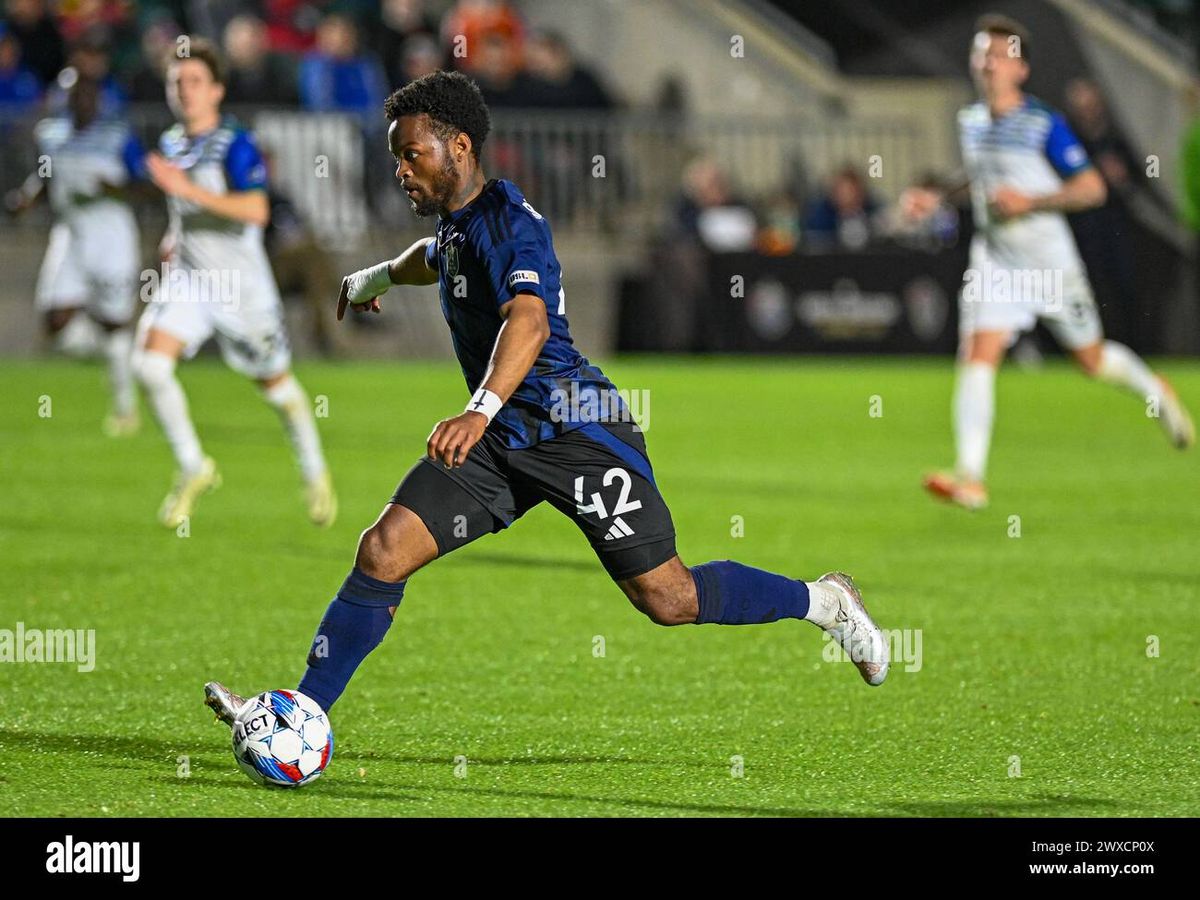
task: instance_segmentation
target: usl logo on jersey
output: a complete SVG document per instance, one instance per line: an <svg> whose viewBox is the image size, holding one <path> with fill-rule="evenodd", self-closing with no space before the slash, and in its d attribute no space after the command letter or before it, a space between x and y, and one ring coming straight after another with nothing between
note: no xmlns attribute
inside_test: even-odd
<svg viewBox="0 0 1200 900"><path fill-rule="evenodd" d="M518 270L511 273L508 278L508 286L511 287L518 283L527 283L540 284L540 279L537 272L530 270Z"/></svg>

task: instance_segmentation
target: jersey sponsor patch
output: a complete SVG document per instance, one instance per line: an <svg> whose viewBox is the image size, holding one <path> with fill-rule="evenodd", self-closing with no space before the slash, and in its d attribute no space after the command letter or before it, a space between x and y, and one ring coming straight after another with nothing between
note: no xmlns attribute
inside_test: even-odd
<svg viewBox="0 0 1200 900"><path fill-rule="evenodd" d="M507 280L508 286L511 287L518 283L529 283L540 284L540 279L537 272L530 270L516 270L511 273Z"/></svg>
<svg viewBox="0 0 1200 900"><path fill-rule="evenodd" d="M1087 155L1085 150L1080 144L1073 144L1064 149L1063 156L1064 160L1070 167L1075 168L1080 167L1087 162Z"/></svg>

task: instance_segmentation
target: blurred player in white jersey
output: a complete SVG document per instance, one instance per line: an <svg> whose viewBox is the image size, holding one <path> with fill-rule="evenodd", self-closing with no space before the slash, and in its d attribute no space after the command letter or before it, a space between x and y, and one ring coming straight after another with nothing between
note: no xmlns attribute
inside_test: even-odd
<svg viewBox="0 0 1200 900"><path fill-rule="evenodd" d="M257 382L267 403L277 410L289 435L305 484L309 518L320 527L332 524L336 514L336 500L309 399L293 373L282 305L263 244L262 231L269 218L265 166L250 134L220 112L225 84L221 59L210 43L192 38L185 54L171 58L167 73L167 99L179 123L162 135L159 151L146 157L149 176L168 197L169 225L161 248L164 261L156 295L139 323L135 369L177 460L180 473L158 512L162 525L174 527L190 514L198 497L221 483L214 460L203 453L175 369L178 358L189 358L214 334L227 366Z"/></svg>
<svg viewBox="0 0 1200 900"><path fill-rule="evenodd" d="M958 121L966 181L958 190L969 188L976 228L959 303L960 347L953 410L957 455L955 471L927 475L924 486L934 495L968 508L983 508L989 499L984 482L994 414L995 371L1017 336L1041 320L1087 375L1125 388L1142 397L1174 445L1184 450L1195 442L1194 424L1172 388L1125 345L1105 340L1086 272L1064 214L1103 204L1106 186L1062 116L1021 90L1029 72L1028 35L1019 22L991 14L978 21L970 55L970 69L982 99L960 111ZM938 192L911 188L901 200L910 217L930 215L943 198Z"/></svg>
<svg viewBox="0 0 1200 900"><path fill-rule="evenodd" d="M55 217L36 288L35 307L44 314L45 327L49 335L58 335L82 309L103 330L102 347L107 360L112 393L112 409L104 421L105 432L115 437L133 433L139 426L131 363L132 327L138 291L139 243L135 219L124 197L124 187L144 175L144 150L125 121L99 115L100 85L68 69L62 79L70 85L64 113L38 122L34 132L40 169L7 199L10 211L22 212L43 196L47 198Z"/></svg>

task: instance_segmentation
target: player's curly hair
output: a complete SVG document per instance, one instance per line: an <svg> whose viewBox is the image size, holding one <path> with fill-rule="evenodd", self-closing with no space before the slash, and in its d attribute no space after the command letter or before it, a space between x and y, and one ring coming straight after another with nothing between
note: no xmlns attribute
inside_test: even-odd
<svg viewBox="0 0 1200 900"><path fill-rule="evenodd" d="M437 71L416 79L389 96L385 102L384 111L388 121L396 121L400 116L427 114L431 120L434 132L444 141L452 140L460 133L465 133L471 140L473 156L478 160L481 148L491 128L490 114L478 86L469 78L458 72Z"/></svg>

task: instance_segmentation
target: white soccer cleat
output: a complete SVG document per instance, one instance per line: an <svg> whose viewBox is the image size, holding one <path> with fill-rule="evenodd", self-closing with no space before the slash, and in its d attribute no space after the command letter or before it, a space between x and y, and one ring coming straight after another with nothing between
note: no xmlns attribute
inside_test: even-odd
<svg viewBox="0 0 1200 900"><path fill-rule="evenodd" d="M1162 400L1159 411L1159 422L1174 446L1181 450L1189 449L1195 442L1195 427L1190 415L1182 403L1172 385L1164 378L1159 375L1158 380L1161 386Z"/></svg>
<svg viewBox="0 0 1200 900"><path fill-rule="evenodd" d="M205 703L216 715L217 719L232 727L237 715L247 703L246 699L232 692L219 682L210 682L205 685Z"/></svg>
<svg viewBox="0 0 1200 900"><path fill-rule="evenodd" d="M103 422L102 428L105 435L112 438L119 438L132 436L140 430L140 418L136 410L126 414L121 414L114 412L107 415Z"/></svg>
<svg viewBox="0 0 1200 900"><path fill-rule="evenodd" d="M179 473L171 490L161 504L158 515L159 522L165 527L175 529L191 514L199 497L219 487L221 483L221 477L212 458L205 456L198 472L190 475Z"/></svg>
<svg viewBox="0 0 1200 900"><path fill-rule="evenodd" d="M841 599L833 624L824 628L851 658L864 680L870 685L879 686L886 678L890 663L890 652L887 641L883 633L871 618L864 604L860 593L849 575L838 572L831 572L819 577L818 582L830 585L838 591Z"/></svg>
<svg viewBox="0 0 1200 900"><path fill-rule="evenodd" d="M336 519L338 508L337 497L332 484L330 473L326 471L305 486L305 493L307 510L310 521L319 527L326 528L331 526Z"/></svg>

